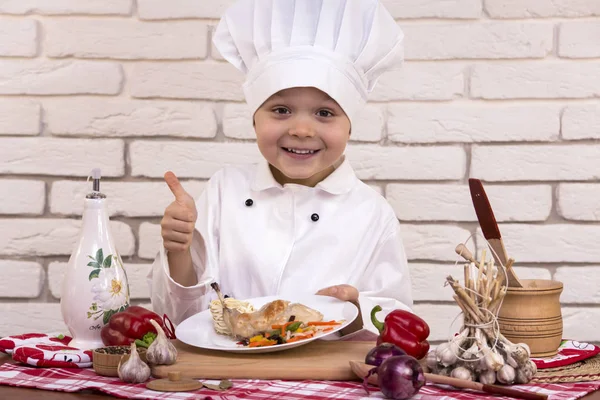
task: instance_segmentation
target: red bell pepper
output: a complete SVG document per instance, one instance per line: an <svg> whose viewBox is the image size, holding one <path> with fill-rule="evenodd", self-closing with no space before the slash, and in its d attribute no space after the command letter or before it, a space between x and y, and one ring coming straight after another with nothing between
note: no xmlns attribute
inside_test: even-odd
<svg viewBox="0 0 600 400"><path fill-rule="evenodd" d="M384 323L377 320L375 314L383 309L378 304L371 312L371 320L375 327L379 330L380 334L377 341L377 346L385 342L394 344L402 349L409 355L419 359L423 358L428 353L430 345L426 339L430 333L430 329L425 321L414 314L404 310L392 310L385 318Z"/></svg>
<svg viewBox="0 0 600 400"><path fill-rule="evenodd" d="M150 322L153 318L163 329L168 337L175 337L169 329L165 329L165 325L162 318L154 312L140 306L130 306L126 310L113 314L108 323L101 329L101 337L104 344L108 346L119 345L128 345L137 339L142 340L147 333L151 332L157 334L156 330Z"/></svg>

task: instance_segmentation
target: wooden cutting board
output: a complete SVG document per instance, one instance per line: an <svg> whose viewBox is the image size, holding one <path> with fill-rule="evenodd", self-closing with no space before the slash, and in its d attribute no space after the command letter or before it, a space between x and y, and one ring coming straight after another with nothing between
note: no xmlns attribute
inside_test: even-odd
<svg viewBox="0 0 600 400"><path fill-rule="evenodd" d="M350 368L349 361L354 360L364 361L366 354L377 344L373 342L342 341L329 341L317 340L310 343L293 349L270 353L252 354L232 353L200 349L185 344L179 341L174 342L179 354L175 364L167 366L163 365L152 367L152 376L159 378L166 378L169 372L179 371L182 377L196 379L263 379L302 380L306 379L319 380L353 380L357 379Z"/></svg>

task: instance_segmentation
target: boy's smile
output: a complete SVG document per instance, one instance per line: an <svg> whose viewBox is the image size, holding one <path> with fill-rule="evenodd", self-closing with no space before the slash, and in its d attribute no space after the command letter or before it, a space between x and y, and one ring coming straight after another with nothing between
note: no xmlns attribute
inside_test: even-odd
<svg viewBox="0 0 600 400"><path fill-rule="evenodd" d="M324 92L312 87L298 87L281 91L270 97L257 111L254 117L258 145L261 152L270 165L275 178L280 184L293 183L309 186L314 186L328 176L334 169L334 165L342 156L350 134L350 122L340 106Z"/></svg>

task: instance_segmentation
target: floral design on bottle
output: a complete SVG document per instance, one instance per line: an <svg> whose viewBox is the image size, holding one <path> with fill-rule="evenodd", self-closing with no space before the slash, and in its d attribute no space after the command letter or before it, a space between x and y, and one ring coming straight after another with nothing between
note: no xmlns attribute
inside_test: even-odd
<svg viewBox="0 0 600 400"><path fill-rule="evenodd" d="M107 324L111 316L116 313L124 310L129 307L130 294L125 271L117 255L110 254L104 257L102 248L97 250L95 257L87 256L92 260L87 265L93 268L89 275L89 281L95 281L91 290L95 295L93 299L94 300L87 313L87 317L96 320L102 317L104 324ZM119 275L118 267L123 272Z"/></svg>

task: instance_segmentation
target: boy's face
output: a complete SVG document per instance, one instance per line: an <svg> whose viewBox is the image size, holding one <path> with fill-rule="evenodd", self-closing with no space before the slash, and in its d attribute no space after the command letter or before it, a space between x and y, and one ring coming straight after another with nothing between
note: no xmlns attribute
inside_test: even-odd
<svg viewBox="0 0 600 400"><path fill-rule="evenodd" d="M314 186L328 176L334 169L333 165L339 160L344 151L350 135L350 121L337 102L318 89L310 87L299 87L283 90L273 95L257 110L254 116L255 128L259 149L268 162L276 169L272 171L279 184L292 183Z"/></svg>

